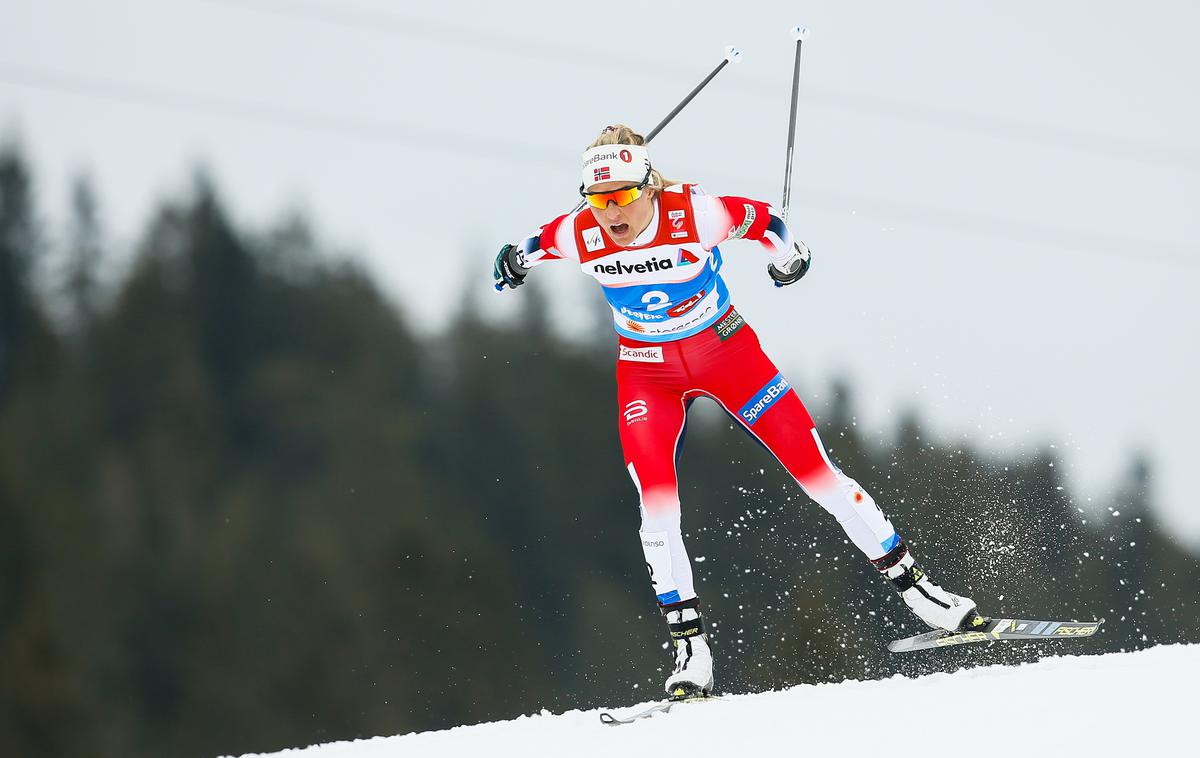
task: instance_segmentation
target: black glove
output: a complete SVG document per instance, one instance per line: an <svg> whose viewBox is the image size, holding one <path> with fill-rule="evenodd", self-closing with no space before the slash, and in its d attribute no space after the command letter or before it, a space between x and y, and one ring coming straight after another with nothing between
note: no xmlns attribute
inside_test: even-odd
<svg viewBox="0 0 1200 758"><path fill-rule="evenodd" d="M775 282L775 287L782 287L799 281L807 272L810 266L811 252L803 242L796 241L793 255L778 265L772 262L768 266L768 273Z"/></svg>
<svg viewBox="0 0 1200 758"><path fill-rule="evenodd" d="M525 278L528 273L529 269L521 265L521 256L517 247L506 243L500 250L496 257L494 265L494 272L495 288L499 292L506 286L514 289L524 283Z"/></svg>

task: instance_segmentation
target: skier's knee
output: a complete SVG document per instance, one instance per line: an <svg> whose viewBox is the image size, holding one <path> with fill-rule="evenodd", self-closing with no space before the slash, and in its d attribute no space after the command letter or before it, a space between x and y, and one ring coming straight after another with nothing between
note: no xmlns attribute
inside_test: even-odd
<svg viewBox="0 0 1200 758"><path fill-rule="evenodd" d="M644 502L640 508L641 522L640 531L657 532L661 531L674 532L679 532L681 520L679 506L672 507L662 507L648 508Z"/></svg>
<svg viewBox="0 0 1200 758"><path fill-rule="evenodd" d="M869 493L850 477L838 472L837 476L825 486L818 488L801 485L808 496L816 502L825 510L842 522L862 509L877 509L877 505Z"/></svg>
<svg viewBox="0 0 1200 758"><path fill-rule="evenodd" d="M674 486L661 486L647 488L641 492L640 505L640 511L642 522L642 529L647 531L678 530L680 521L680 503L677 490Z"/></svg>

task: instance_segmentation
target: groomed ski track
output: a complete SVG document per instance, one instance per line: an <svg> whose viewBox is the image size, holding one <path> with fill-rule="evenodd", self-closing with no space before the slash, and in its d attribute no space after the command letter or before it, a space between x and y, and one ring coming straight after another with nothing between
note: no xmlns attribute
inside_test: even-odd
<svg viewBox="0 0 1200 758"><path fill-rule="evenodd" d="M1043 755L1070 748L1072 755L1105 756L1185 755L1196 753L1195 678L1200 672L1200 645L1171 645L1136 652L1093 656L1062 656L1018 666L993 666L921 677L798 686L784 691L724 697L719 701L685 705L652 719L616 727L601 725L597 710L531 716L437 731L330 744L266 754L280 758L421 758L428 756L553 756L621 758L662 758L669 755L726 756L792 755L813 757L896 755L950 756L1012 754Z"/></svg>

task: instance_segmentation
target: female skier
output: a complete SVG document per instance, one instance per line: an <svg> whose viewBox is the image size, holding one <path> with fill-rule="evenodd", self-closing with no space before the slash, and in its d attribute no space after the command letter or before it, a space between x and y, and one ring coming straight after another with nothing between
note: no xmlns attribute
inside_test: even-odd
<svg viewBox="0 0 1200 758"><path fill-rule="evenodd" d="M494 262L496 289L521 286L530 269L547 261L570 259L599 282L613 313L619 341L616 372L620 438L627 469L640 498L640 537L655 593L674 646L674 669L664 685L672 700L707 695L713 687L713 661L681 532L676 455L689 403L698 396L710 396L771 452L813 500L835 517L851 541L892 582L912 611L931 627L956 630L974 615L974 601L942 590L922 569L870 495L829 460L805 405L761 348L756 334L731 305L729 293L719 273L722 260L717 244L736 239L758 240L769 257L768 273L779 287L797 282L809 268L810 252L802 242L796 242L775 209L766 203L737 196L708 196L696 185L666 182L652 164L643 138L624 125L608 126L583 154L580 192L588 202L586 211L559 216L516 245L504 244Z"/></svg>

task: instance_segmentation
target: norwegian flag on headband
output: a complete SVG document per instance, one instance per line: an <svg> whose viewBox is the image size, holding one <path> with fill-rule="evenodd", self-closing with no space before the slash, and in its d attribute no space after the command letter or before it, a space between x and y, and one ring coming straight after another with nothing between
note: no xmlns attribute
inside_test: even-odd
<svg viewBox="0 0 1200 758"><path fill-rule="evenodd" d="M594 169L594 177L593 181L597 182L610 179L610 170L608 166L605 166Z"/></svg>

